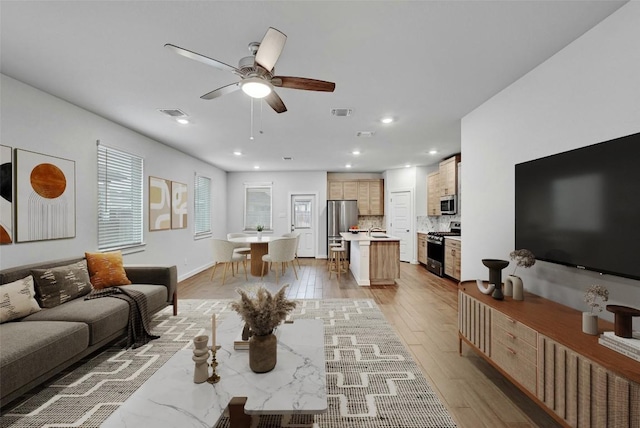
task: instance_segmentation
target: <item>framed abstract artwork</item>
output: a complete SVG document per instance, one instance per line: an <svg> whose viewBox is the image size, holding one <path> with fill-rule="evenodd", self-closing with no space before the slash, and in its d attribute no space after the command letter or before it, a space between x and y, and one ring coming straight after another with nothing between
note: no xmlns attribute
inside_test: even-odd
<svg viewBox="0 0 640 428"><path fill-rule="evenodd" d="M187 185L179 182L172 181L171 184L171 229L182 229L187 227Z"/></svg>
<svg viewBox="0 0 640 428"><path fill-rule="evenodd" d="M37 241L75 237L75 161L19 149L15 150L16 189L15 197L16 211L16 242Z"/></svg>
<svg viewBox="0 0 640 428"><path fill-rule="evenodd" d="M167 230L171 228L171 181L160 178L149 176L149 231Z"/></svg>
<svg viewBox="0 0 640 428"><path fill-rule="evenodd" d="M13 243L13 169L12 148L7 146L0 145L0 245Z"/></svg>

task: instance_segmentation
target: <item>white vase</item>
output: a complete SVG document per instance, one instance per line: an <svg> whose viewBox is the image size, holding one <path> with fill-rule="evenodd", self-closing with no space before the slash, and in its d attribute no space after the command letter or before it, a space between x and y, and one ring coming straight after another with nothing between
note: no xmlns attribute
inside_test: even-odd
<svg viewBox="0 0 640 428"><path fill-rule="evenodd" d="M587 334L592 335L598 335L598 315L590 312L583 312L582 317L582 331Z"/></svg>
<svg viewBox="0 0 640 428"><path fill-rule="evenodd" d="M261 240L262 238L262 231L257 231L257 236L258 240Z"/></svg>
<svg viewBox="0 0 640 428"><path fill-rule="evenodd" d="M508 281L512 288L512 296L513 300L517 300L520 301L524 300L524 291L523 282L521 278L517 276L513 275L509 275L505 281L506 285Z"/></svg>
<svg viewBox="0 0 640 428"><path fill-rule="evenodd" d="M512 296L513 294L513 284L512 275L508 275L505 279L503 285L503 292L504 296Z"/></svg>

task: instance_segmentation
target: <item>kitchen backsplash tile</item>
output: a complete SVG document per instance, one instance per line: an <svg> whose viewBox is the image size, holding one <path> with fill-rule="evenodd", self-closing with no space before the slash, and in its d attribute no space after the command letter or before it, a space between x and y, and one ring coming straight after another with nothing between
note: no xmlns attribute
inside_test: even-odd
<svg viewBox="0 0 640 428"><path fill-rule="evenodd" d="M450 221L461 221L461 216L458 214L454 215L430 216L417 216L417 232L425 233L435 231L449 231Z"/></svg>
<svg viewBox="0 0 640 428"><path fill-rule="evenodd" d="M384 228L384 216L358 216L358 227L361 229L368 229L372 227Z"/></svg>

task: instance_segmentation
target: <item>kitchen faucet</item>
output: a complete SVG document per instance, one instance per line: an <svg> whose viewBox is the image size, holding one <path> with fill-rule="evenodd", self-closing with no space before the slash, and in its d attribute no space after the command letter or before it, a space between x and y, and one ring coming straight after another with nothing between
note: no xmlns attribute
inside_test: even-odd
<svg viewBox="0 0 640 428"><path fill-rule="evenodd" d="M368 230L368 236L371 236L371 232L376 231L384 231L379 227L370 227Z"/></svg>

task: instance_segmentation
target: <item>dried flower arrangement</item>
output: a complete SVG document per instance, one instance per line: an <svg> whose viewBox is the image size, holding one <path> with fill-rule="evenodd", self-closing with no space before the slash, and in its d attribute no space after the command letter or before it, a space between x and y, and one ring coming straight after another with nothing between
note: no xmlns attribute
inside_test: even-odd
<svg viewBox="0 0 640 428"><path fill-rule="evenodd" d="M594 314L594 310L598 312L602 311L604 306L604 302L608 301L609 295L608 289L606 287L599 285L591 285L588 289L584 297L584 300L590 308L590 312Z"/></svg>
<svg viewBox="0 0 640 428"><path fill-rule="evenodd" d="M516 265L514 269L513 274L515 277L515 273L518 267L528 268L534 265L536 261L535 256L530 250L524 249L518 249L520 250L515 250L510 253L510 259L516 261Z"/></svg>
<svg viewBox="0 0 640 428"><path fill-rule="evenodd" d="M240 300L231 303L231 308L237 312L249 327L253 335L262 336L270 334L281 322L285 320L288 313L296 307L296 302L286 298L285 291L288 285L284 285L274 296L265 287L259 287L255 292L253 296L248 292L241 289L235 290L241 295Z"/></svg>

